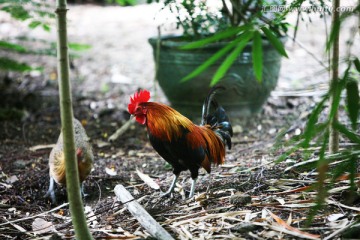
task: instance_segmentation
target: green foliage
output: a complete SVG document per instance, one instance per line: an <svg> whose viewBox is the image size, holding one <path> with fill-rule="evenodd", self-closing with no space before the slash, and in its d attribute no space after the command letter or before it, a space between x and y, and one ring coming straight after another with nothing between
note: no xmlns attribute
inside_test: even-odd
<svg viewBox="0 0 360 240"><path fill-rule="evenodd" d="M188 38L198 39L213 33L224 29L223 26L227 26L225 20L221 15L219 9L214 10L207 5L206 1L190 0L166 0L162 1L156 0L147 0L147 3L158 2L162 2L164 5L163 9L168 9L172 13L176 20L177 28L181 28L183 31L183 35Z"/></svg>
<svg viewBox="0 0 360 240"><path fill-rule="evenodd" d="M182 81L186 81L200 74L213 64L220 58L225 58L226 60L220 66L217 72L213 77L211 81L211 86L216 85L226 73L236 59L241 53L244 47L240 48L233 44L234 40L238 41L246 46L247 43L251 44L251 40L254 48L252 53L254 73L259 82L261 82L262 76L263 57L262 52L262 34L251 24L245 24L237 27L231 27L228 29L215 34L211 36L188 44L183 47L183 50L200 48L212 43L215 43L222 40L226 40L230 42L221 50L220 50L213 56L184 78ZM285 49L282 43L275 34L265 27L262 27L262 31L264 35L280 54L287 57ZM231 57L227 55L231 49L228 48L232 48Z"/></svg>
<svg viewBox="0 0 360 240"><path fill-rule="evenodd" d="M26 63L21 63L16 60L16 54L56 56L56 43L40 39L31 39L24 37L20 37L15 39L4 39L0 41L0 49L6 54L0 60L0 69L4 71L14 71L23 72L35 69L41 70L43 68L37 67L32 67ZM0 6L0 11L6 12L10 14L10 16L19 21L29 21L28 27L31 29L35 29L39 27L48 32L51 31L50 24L55 16L53 12L53 6L41 0L26 0L20 1L14 0L6 1L0 0L1 8ZM88 50L91 46L85 44L73 43L69 43L69 48L73 51L71 55L73 57L77 57L75 52ZM33 47L35 44L37 47Z"/></svg>
<svg viewBox="0 0 360 240"><path fill-rule="evenodd" d="M278 38L275 34L266 27L262 27L261 29L266 37L267 39L281 55L285 57L288 57L285 49L283 44Z"/></svg>
<svg viewBox="0 0 360 240"><path fill-rule="evenodd" d="M136 0L115 0L117 4L119 4L121 6L126 6L131 5L131 6L136 4Z"/></svg>
<svg viewBox="0 0 360 240"><path fill-rule="evenodd" d="M242 40L240 39L236 39L216 53L210 58L197 68L191 73L183 79L182 80L183 82L186 81L190 80L191 78L196 76L203 72L206 69L213 64L231 50ZM215 81L216 83L216 78Z"/></svg>
<svg viewBox="0 0 360 240"><path fill-rule="evenodd" d="M348 111L349 118L351 121L353 131L357 129L357 123L359 112L360 107L359 102L360 101L358 85L358 81L352 78L348 78L346 85L346 104Z"/></svg>
<svg viewBox="0 0 360 240"><path fill-rule="evenodd" d="M288 25L285 20L287 15L291 10L299 8L307 1L303 0L296 0L291 2L289 6L283 11L273 12L265 10L271 10L272 5L277 4L272 1L263 0L253 1L237 1L224 2L222 0L223 5L220 11L221 17L217 21L213 21L212 31L207 33L211 35L204 34L192 34L197 38L201 37L201 39L182 48L189 49L200 48L212 43L220 41L228 41L230 46L232 39L240 38L242 32L251 31L255 33L250 41L254 49L252 53L254 74L257 80L261 83L262 77L262 62L263 64L262 50L259 46L263 39L268 40L281 55L287 57L284 46L279 37L286 35L288 29ZM325 1L322 0L318 1L310 1L310 5L306 14L314 12L320 12L320 17L327 13L330 13ZM182 81L186 81L200 74L217 61L211 59L185 77ZM184 30L184 35L190 35L186 29L190 29L198 24L195 17L189 21L189 25ZM340 23L334 27L327 47L330 47L331 42L338 32L340 28ZM178 1L164 0L165 7L176 2L181 5L190 1ZM222 79L218 77L214 76L211 81L212 86L216 84ZM219 51L226 60L226 56L231 51ZM228 61L226 66L228 70L230 65L234 62ZM148 0L148 2L159 2L159 0ZM302 18L303 12L300 10L298 11ZM260 39L257 33L262 33ZM180 26L182 19L178 19ZM282 2L278 5L283 5L286 3ZM239 27L245 27L241 30ZM326 11L318 11L322 9Z"/></svg>
<svg viewBox="0 0 360 240"><path fill-rule="evenodd" d="M262 45L262 41L260 33L258 31L254 31L253 44L252 50L253 64L254 72L257 79L261 84L262 78L262 72L263 60Z"/></svg>
<svg viewBox="0 0 360 240"><path fill-rule="evenodd" d="M356 58L353 60L354 66L355 66L357 71L360 73L360 62L358 58Z"/></svg>
<svg viewBox="0 0 360 240"><path fill-rule="evenodd" d="M2 49L11 50L16 52L23 53L27 51L26 48L20 45L4 41L0 41L0 49Z"/></svg>
<svg viewBox="0 0 360 240"><path fill-rule="evenodd" d="M249 41L253 36L253 32L244 32L239 39L239 43L235 46L234 50L230 53L222 63L215 74L211 82L210 86L214 86L226 73L227 71L231 66L233 64L237 57L242 51L248 43Z"/></svg>
<svg viewBox="0 0 360 240"><path fill-rule="evenodd" d="M42 27L45 31L50 31L49 22L55 16L52 12L51 6L44 1L37 0L33 0L15 1L16 0L5 1L1 0L0 2L2 5L0 8L0 12L2 11L8 13L13 18L19 21L29 21L28 27L31 29L34 29L38 27ZM0 66L1 70L8 71L17 71L21 72L28 71L35 69L26 63L21 63L14 59L14 57L7 57L16 54L38 54L37 50L23 46L24 42L19 39L3 39L0 43L0 50L4 51L8 55L1 58L0 62ZM34 68L37 69L42 69L40 68Z"/></svg>
<svg viewBox="0 0 360 240"><path fill-rule="evenodd" d="M268 40L280 54L287 57L285 49L282 42L278 38L286 33L287 29L287 25L284 15L274 14L273 19L268 19L265 11L263 11L265 5L274 4L265 0L240 2L240 0L227 2L223 1L221 8L214 12L209 11L205 1L185 0L174 1L172 0L164 0L164 8L168 8L176 15L178 26L182 27L185 37L197 40L181 48L185 50L200 48L221 41L228 43L225 47L188 75L184 77L183 82L191 79L200 74L213 64L217 62L216 60L223 61L211 81L211 86L217 84L226 73L245 47L240 46L246 43L253 46L252 54L254 74L257 80L261 83L262 79L263 55L262 43L264 38ZM186 17L181 18L178 14L181 11L187 13ZM239 45L232 44L237 38L239 41ZM147 2L161 2L158 0L150 0ZM244 36L251 36L250 38L244 38ZM200 20L198 15L203 16ZM196 5L200 2L203 5ZM194 12L197 7L197 14ZM228 49L230 45L233 49Z"/></svg>
<svg viewBox="0 0 360 240"><path fill-rule="evenodd" d="M316 213L323 207L330 187L332 186L325 181L330 178L333 182L340 176L345 173L349 173L350 179L350 190L355 191L355 178L357 166L357 160L360 155L360 151L355 148L351 150L346 150L335 155L325 155L329 138L329 130L331 126L341 134L345 138L356 144L360 145L360 136L355 132L357 129L357 123L360 107L359 101L360 99L358 87L358 81L354 78L359 77L359 74L354 74L357 69L357 60L348 61L348 66L344 72L343 77L334 83L313 110L308 120L304 131L300 138L296 140L293 146L284 154L278 158L278 162L285 160L287 156L301 148L307 150L310 146L310 142L314 140L321 145L317 162L317 168L318 174L316 183L313 187L317 190L316 205L310 211L308 217L308 223L312 221ZM341 98L342 94L345 94L344 106L347 106L349 120L351 123L351 129L337 121L334 121L337 110L342 104ZM332 103L329 107L330 109L327 119L323 122L319 122L320 116L326 109L326 104L329 100L329 96L333 96ZM335 161L339 161L343 161L329 170L329 165Z"/></svg>
<svg viewBox="0 0 360 240"><path fill-rule="evenodd" d="M218 32L217 34L210 37L195 41L188 44L182 47L180 48L184 50L194 49L205 46L205 45L220 41L221 40L230 38L244 31L249 29L250 28L246 25L242 25L244 26L232 27L230 27L230 28L223 31Z"/></svg>
<svg viewBox="0 0 360 240"><path fill-rule="evenodd" d="M87 44L73 43L69 43L68 45L71 50L78 51L85 51L90 49L91 47L92 46Z"/></svg>
<svg viewBox="0 0 360 240"><path fill-rule="evenodd" d="M8 58L0 57L0 69L3 70L12 71L23 72L28 71L33 69L32 67L24 63L20 63L14 60Z"/></svg>
<svg viewBox="0 0 360 240"><path fill-rule="evenodd" d="M346 11L342 13L341 14L339 20L335 21L333 27L331 28L330 35L326 44L326 51L329 51L331 48L334 42L335 37L339 35L341 27L341 23L345 21L348 17L353 16L360 13L360 5L359 3L356 7L355 5L352 11Z"/></svg>

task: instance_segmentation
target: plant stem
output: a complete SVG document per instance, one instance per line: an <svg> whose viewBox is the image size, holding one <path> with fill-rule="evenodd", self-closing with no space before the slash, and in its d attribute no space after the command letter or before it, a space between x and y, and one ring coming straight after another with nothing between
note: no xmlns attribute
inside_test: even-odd
<svg viewBox="0 0 360 240"><path fill-rule="evenodd" d="M60 104L62 128L64 146L64 150L66 170L66 175L67 191L70 208L70 210L75 231L76 239L93 239L87 226L83 208L83 204L80 193L80 187L77 160L75 154L75 147L73 123L73 114L70 82L69 77L69 61L67 39L67 28L66 15L67 11L66 4L66 0L57 0L57 6L56 10L57 18L57 39L58 43L57 46L58 66L59 86Z"/></svg>
<svg viewBox="0 0 360 240"><path fill-rule="evenodd" d="M334 41L332 47L332 78L330 83L330 87L334 86L338 86L337 82L340 80L338 80L339 72L338 74L339 60L339 31L334 38ZM339 132L333 127L334 123L338 121L338 112L337 109L333 119L331 119L330 129L329 146L329 150L330 154L332 154L338 152L339 146ZM339 12L337 9L339 8L340 4L340 0L333 0L333 6L332 4L333 9L332 22L332 29L340 20ZM337 91L333 88L331 100L331 104L333 104L334 98L335 96Z"/></svg>

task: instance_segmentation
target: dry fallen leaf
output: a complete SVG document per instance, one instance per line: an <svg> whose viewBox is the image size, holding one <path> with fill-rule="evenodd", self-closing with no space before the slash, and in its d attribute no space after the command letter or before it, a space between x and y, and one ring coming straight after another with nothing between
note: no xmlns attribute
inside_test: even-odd
<svg viewBox="0 0 360 240"><path fill-rule="evenodd" d="M13 175L11 176L7 179L6 178L6 182L11 184L19 180L17 176Z"/></svg>
<svg viewBox="0 0 360 240"><path fill-rule="evenodd" d="M280 225L286 229L291 231L294 232L298 233L302 235L312 239L316 239L320 238L320 235L314 234L313 234L306 232L300 230L287 224L286 222L276 215L269 210L267 210L267 211L276 222Z"/></svg>
<svg viewBox="0 0 360 240"><path fill-rule="evenodd" d="M37 218L33 221L32 225L32 229L35 235L36 234L41 234L49 232L56 232L56 230L52 222L49 222L41 218Z"/></svg>
<svg viewBox="0 0 360 240"><path fill-rule="evenodd" d="M29 148L30 151L34 151L34 152L38 150L46 149L50 149L54 147L56 145L54 144L49 144L47 145L39 145L33 146Z"/></svg>
<svg viewBox="0 0 360 240"><path fill-rule="evenodd" d="M142 180L150 187L156 190L160 189L159 185L150 177L146 174L143 173L137 169L136 170L136 171L141 180Z"/></svg>
<svg viewBox="0 0 360 240"><path fill-rule="evenodd" d="M110 168L107 168L106 166L105 171L106 173L111 176L116 176L117 174L117 173L114 167Z"/></svg>
<svg viewBox="0 0 360 240"><path fill-rule="evenodd" d="M340 218L344 217L345 215L341 213L336 213L338 214L330 214L327 218L327 220L331 222L334 221L338 220Z"/></svg>

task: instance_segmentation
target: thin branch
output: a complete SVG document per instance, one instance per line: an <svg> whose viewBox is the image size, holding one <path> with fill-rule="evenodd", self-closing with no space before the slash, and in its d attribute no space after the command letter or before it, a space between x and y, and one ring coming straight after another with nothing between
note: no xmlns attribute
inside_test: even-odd
<svg viewBox="0 0 360 240"><path fill-rule="evenodd" d="M0 226L6 225L9 224L23 221L31 219L45 215L52 212L57 211L57 210L62 208L68 205L69 205L69 203L65 203L61 205L48 211L44 212L41 213L36 215L23 218L14 220L13 221L9 221L5 223L0 224Z"/></svg>

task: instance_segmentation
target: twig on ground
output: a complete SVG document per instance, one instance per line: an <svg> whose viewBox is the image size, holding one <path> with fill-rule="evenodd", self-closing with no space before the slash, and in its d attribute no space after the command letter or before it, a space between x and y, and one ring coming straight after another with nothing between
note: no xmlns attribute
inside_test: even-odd
<svg viewBox="0 0 360 240"><path fill-rule="evenodd" d="M121 202L125 204L125 205L129 211L147 231L154 237L161 240L170 240L175 239L154 219L153 219L151 215L136 201L131 201L134 200L133 196L126 190L124 186L120 185L117 185L114 190L115 193L117 197Z"/></svg>
<svg viewBox="0 0 360 240"><path fill-rule="evenodd" d="M356 222L352 222L354 223L349 224L346 226L335 231L331 234L323 239L324 240L328 240L332 239L337 235L354 226L358 225L358 223Z"/></svg>
<svg viewBox="0 0 360 240"><path fill-rule="evenodd" d="M65 203L61 205L48 211L32 216L19 219L13 220L14 221L9 221L5 223L0 224L0 226L6 225L9 224L23 221L31 219L42 216L55 211L64 207L68 205L69 205L69 203Z"/></svg>
<svg viewBox="0 0 360 240"><path fill-rule="evenodd" d="M132 118L130 119L126 122L113 134L109 137L108 141L110 142L114 142L116 140L127 131L132 124L133 123L133 119Z"/></svg>

